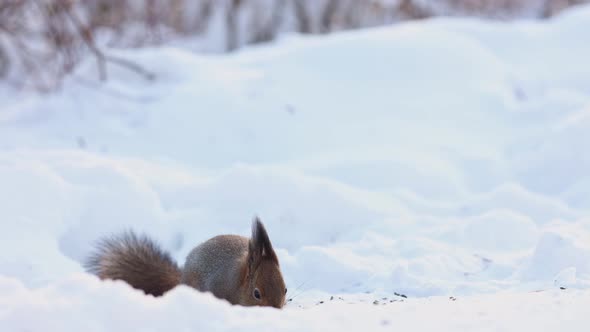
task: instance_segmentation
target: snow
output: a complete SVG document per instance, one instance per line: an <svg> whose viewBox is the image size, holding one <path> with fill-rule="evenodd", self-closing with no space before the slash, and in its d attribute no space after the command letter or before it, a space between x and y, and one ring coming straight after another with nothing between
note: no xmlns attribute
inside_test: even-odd
<svg viewBox="0 0 590 332"><path fill-rule="evenodd" d="M132 291L120 282L101 282L87 276L78 276L63 280L48 287L33 291L14 280L1 279L0 290L11 299L0 297L0 306L12 308L8 313L2 312L2 325L9 328L13 326L28 331L166 331L170 330L189 331L196 329L211 331L294 331L359 330L380 331L401 330L424 331L440 330L445 331L520 331L524 330L541 331L583 331L583 326L587 324L586 314L590 298L582 291L551 291L522 294L506 293L464 298L433 297L425 299L382 298L376 301L361 298L351 303L345 295L312 304L307 309L271 309L232 307L227 303L213 299L212 295L195 292L184 286L178 287L161 298L146 296L138 291Z"/></svg>
<svg viewBox="0 0 590 332"><path fill-rule="evenodd" d="M60 331L267 330L433 330L584 330L590 295L590 148L590 66L590 44L583 42L590 27L590 6L583 6L550 20L501 23L470 19L435 19L388 27L314 37L289 36L271 45L253 47L228 56L201 56L179 48L112 50L153 70L158 78L151 83L122 68L110 67L108 83L95 82L96 66L90 59L53 95L40 95L0 86L0 226L0 331ZM181 264L191 247L212 236L224 233L248 235L252 217L258 214L265 223L278 254L292 301L283 311L236 307L181 286L159 300L146 296L120 282L101 282L85 273L80 265L100 236L130 228L154 236Z"/></svg>

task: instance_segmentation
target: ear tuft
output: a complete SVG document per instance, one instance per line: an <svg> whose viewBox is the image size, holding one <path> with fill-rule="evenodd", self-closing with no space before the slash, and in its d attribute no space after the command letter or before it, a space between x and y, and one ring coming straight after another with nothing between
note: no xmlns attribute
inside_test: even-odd
<svg viewBox="0 0 590 332"><path fill-rule="evenodd" d="M278 259L275 253L270 240L267 232L264 226L258 217L255 218L252 224L252 235L250 241L250 250L252 255L251 257L255 260L257 256L262 259L270 259L278 264Z"/></svg>

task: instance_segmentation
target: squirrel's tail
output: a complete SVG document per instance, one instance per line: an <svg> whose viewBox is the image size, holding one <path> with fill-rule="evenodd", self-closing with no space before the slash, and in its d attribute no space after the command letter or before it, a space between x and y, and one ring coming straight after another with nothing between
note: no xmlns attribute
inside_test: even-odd
<svg viewBox="0 0 590 332"><path fill-rule="evenodd" d="M87 270L103 279L123 280L133 287L155 296L160 296L180 283L182 273L177 264L168 253L162 250L157 243L145 236L139 236L129 231L120 235L108 237L101 240L96 247L96 251L90 256L85 265Z"/></svg>

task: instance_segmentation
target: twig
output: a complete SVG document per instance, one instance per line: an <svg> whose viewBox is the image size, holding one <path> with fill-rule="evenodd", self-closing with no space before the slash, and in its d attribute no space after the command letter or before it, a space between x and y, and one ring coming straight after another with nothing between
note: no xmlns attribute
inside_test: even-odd
<svg viewBox="0 0 590 332"><path fill-rule="evenodd" d="M126 68L137 73L138 75L143 76L146 80L150 80L150 81L155 79L155 74L147 70L141 66L136 63L126 59L117 57L110 55L103 55L105 60L106 61Z"/></svg>
<svg viewBox="0 0 590 332"><path fill-rule="evenodd" d="M137 73L142 76L147 80L152 80L155 78L155 74L142 67L138 64L126 59L120 58L105 54L104 52L97 47L92 33L81 21L77 15L71 10L71 7L62 6L64 11L76 28L80 36L91 52L95 55L99 72L99 79L103 81L107 80L107 70L106 66L108 62L115 64Z"/></svg>

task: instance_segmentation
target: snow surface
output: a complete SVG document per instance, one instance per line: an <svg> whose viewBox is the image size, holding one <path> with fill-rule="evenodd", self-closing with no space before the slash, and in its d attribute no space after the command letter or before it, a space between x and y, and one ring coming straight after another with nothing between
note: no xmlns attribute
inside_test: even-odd
<svg viewBox="0 0 590 332"><path fill-rule="evenodd" d="M0 295L0 331L24 331L305 330L409 329L414 330L550 330L585 331L590 294L590 116L590 42L590 5L542 22L500 23L469 19L437 19L321 37L287 37L273 45L251 48L229 56L200 56L175 47L118 51L156 72L158 79L150 83L123 69L110 66L108 83L97 83L95 62L88 60L56 95L39 95L0 87ZM152 235L182 263L191 247L221 232L247 235L253 215L261 216L277 250L292 300L284 311L233 307L210 296L181 287L159 300L146 296L120 282L102 282L84 273L80 264L100 236L130 228Z"/></svg>

